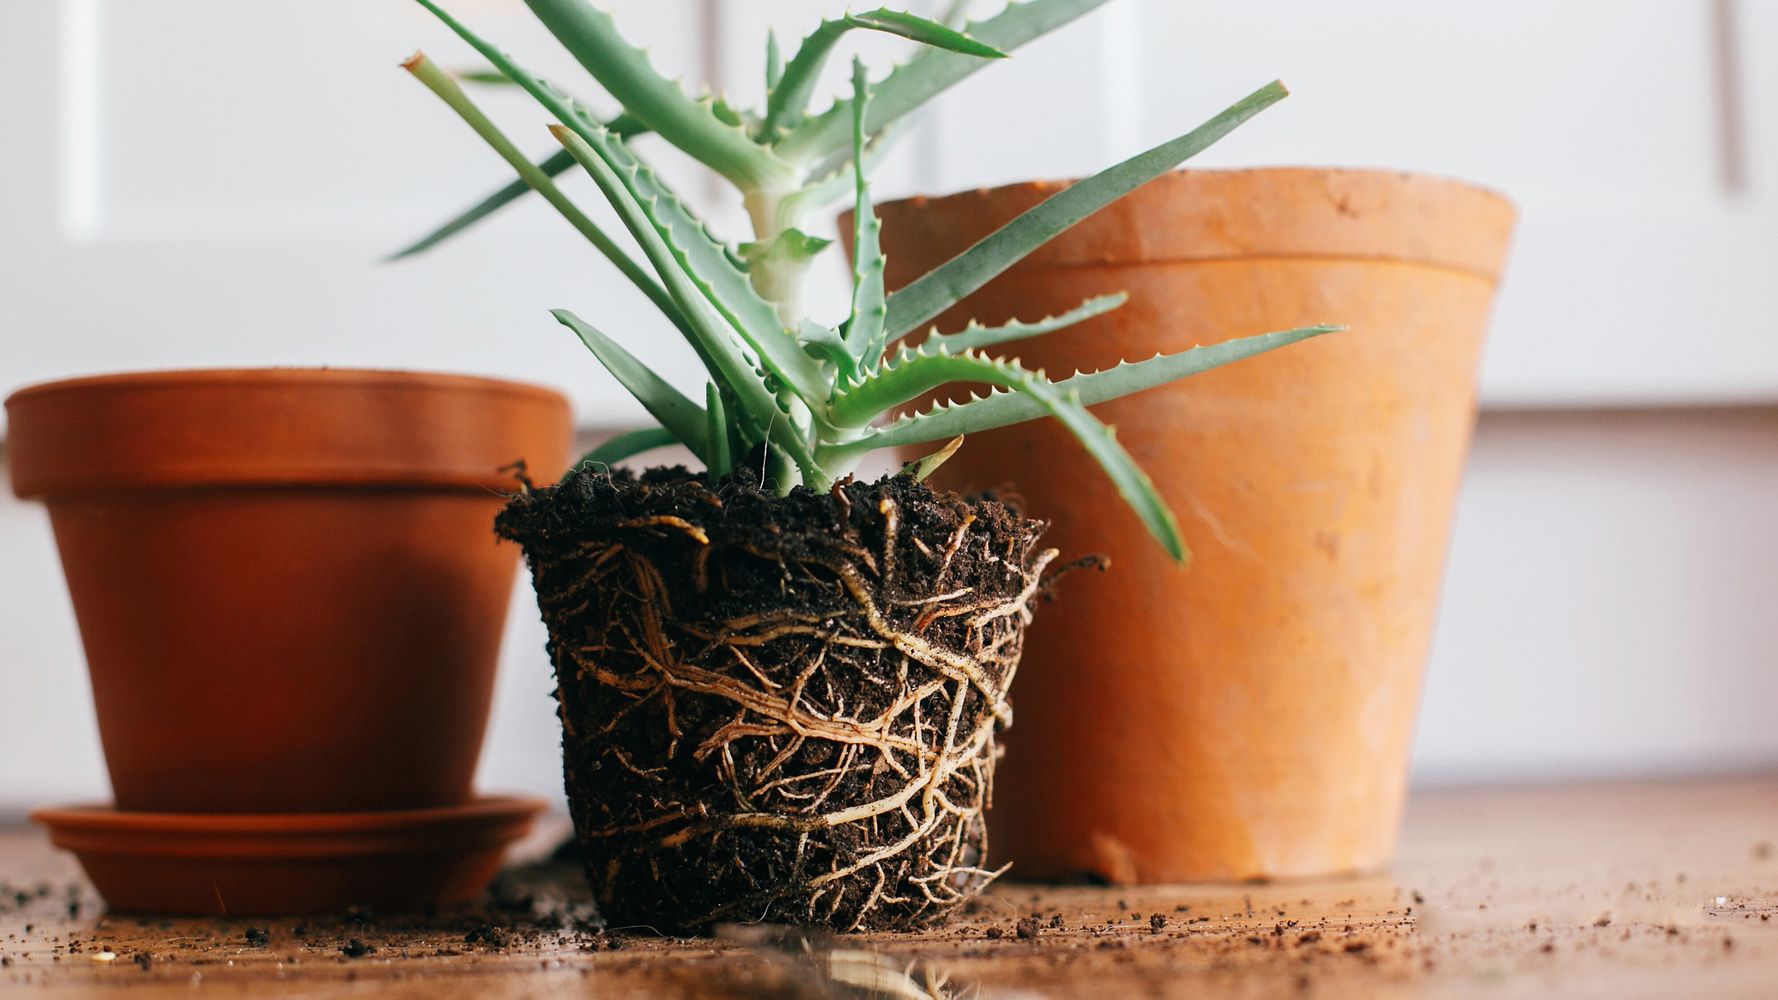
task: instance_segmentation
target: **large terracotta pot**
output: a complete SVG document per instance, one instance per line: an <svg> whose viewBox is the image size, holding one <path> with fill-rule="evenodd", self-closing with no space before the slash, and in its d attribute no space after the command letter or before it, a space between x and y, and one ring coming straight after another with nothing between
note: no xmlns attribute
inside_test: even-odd
<svg viewBox="0 0 1778 1000"><path fill-rule="evenodd" d="M491 521L516 483L502 467L522 458L539 479L560 474L570 440L569 406L561 395L538 387L461 376L350 370L221 370L114 375L50 383L21 390L7 401L13 487L18 496L46 501L84 643L106 758L118 810L196 813L348 812L457 806L469 800L518 553L494 537Z"/></svg>
<svg viewBox="0 0 1778 1000"><path fill-rule="evenodd" d="M1119 882L1267 878L1370 869L1391 858L1403 801L1407 760L1453 510L1473 422L1478 355L1515 214L1501 196L1453 181L1372 170L1188 171L1163 177L1082 224L969 298L938 324L948 330L970 315L991 322L1056 314L1095 294L1127 289L1125 307L1057 335L1013 345L1009 352L1056 375L1312 322L1344 322L1350 329L1097 408L1175 509L1195 558L1186 569L1171 564L1090 459L1059 425L1047 421L975 435L935 478L954 490L1012 486L1030 514L1054 521L1047 539L1066 554L1107 553L1110 572L1070 577L1058 602L1037 614L1013 698L1017 714L991 817L992 843L1026 877L1088 874ZM880 212L892 288L939 264L1055 190L1056 184L1029 184L884 205Z"/></svg>

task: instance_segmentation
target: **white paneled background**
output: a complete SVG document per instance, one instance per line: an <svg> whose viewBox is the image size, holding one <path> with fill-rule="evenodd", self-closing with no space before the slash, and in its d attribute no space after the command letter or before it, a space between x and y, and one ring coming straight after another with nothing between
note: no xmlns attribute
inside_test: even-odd
<svg viewBox="0 0 1778 1000"><path fill-rule="evenodd" d="M1778 15L1778 5L1755 0L1502 2L1115 0L1108 7L957 86L912 132L881 172L881 196L1082 174L1186 129L1274 76L1295 93L1204 157L1205 165L1352 164L1447 173L1508 191L1524 214L1484 369L1484 409L1459 521L1415 764L1422 782L1778 764L1778 614ZM475 66L471 53L406 0L8 0L0 4L0 92L7 95L0 152L0 393L46 378L118 369L234 364L336 364L460 370L533 379L570 391L589 435L621 427L640 414L544 311L568 305L640 340L639 354L685 376L694 364L630 289L542 204L523 204L426 257L390 267L376 259L506 179L503 165L396 64L418 46L446 66ZM0 807L105 793L77 638L42 511L0 496ZM765 24L790 44L835 0L604 0L662 69L744 101L760 96ZM483 777L489 786L554 790L557 757L541 632L525 595L515 607ZM601 96L514 0L450 0L456 14L597 107ZM484 91L483 105L539 157L552 148L543 117L518 93ZM736 237L739 213L701 171L648 143L669 175ZM904 47L876 37L858 45L879 67Z"/></svg>

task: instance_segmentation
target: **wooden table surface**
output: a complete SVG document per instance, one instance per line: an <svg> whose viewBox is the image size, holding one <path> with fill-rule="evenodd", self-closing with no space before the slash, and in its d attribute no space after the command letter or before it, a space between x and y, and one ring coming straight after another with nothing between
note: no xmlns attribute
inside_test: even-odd
<svg viewBox="0 0 1778 1000"><path fill-rule="evenodd" d="M130 992L136 996L347 997L374 993L425 998L551 996L861 996L840 983L874 978L887 996L1181 996L1778 997L1778 775L1424 793L1411 802L1400 859L1389 873L1363 878L1240 886L1052 887L1005 882L952 926L926 933L808 941L793 932L738 928L704 941L591 930L575 902L583 888L543 867L509 882L499 902L476 911L418 916L352 914L320 920L164 920L105 914L73 864L29 827L0 829L0 993L54 997Z"/></svg>

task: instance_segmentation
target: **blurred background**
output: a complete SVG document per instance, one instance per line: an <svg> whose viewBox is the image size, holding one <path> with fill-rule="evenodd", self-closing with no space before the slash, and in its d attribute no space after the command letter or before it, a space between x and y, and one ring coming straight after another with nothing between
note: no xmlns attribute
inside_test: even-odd
<svg viewBox="0 0 1778 1000"><path fill-rule="evenodd" d="M1523 213L1487 352L1479 424L1460 510L1414 759L1419 785L1718 770L1778 764L1778 98L1778 5L1755 0L1390 2L1120 0L954 89L915 127L882 170L879 198L1089 172L1188 128L1275 76L1295 92L1193 165L1354 164L1447 174L1509 193ZM508 179L505 166L396 64L418 46L449 68L480 69L473 55L407 0L6 0L0 7L0 89L9 94L0 151L0 395L40 379L117 370L225 365L318 364L452 370L534 379L571 393L587 443L637 422L642 414L544 310L561 305L598 318L668 372L690 375L695 366L639 296L542 203L524 203L425 257L391 266L378 259ZM44 511L0 493L0 810L108 794L78 638ZM661 68L749 103L762 95L764 26L789 44L839 5L818 0L604 0ZM481 785L559 795L558 738L542 629L523 580L507 636ZM601 109L600 95L514 0L452 0L458 16ZM741 215L697 169L649 142L665 172L733 237L744 237ZM540 157L555 147L527 97L494 90L482 105ZM879 68L904 48L880 37L856 45ZM828 292L845 288L836 253Z"/></svg>

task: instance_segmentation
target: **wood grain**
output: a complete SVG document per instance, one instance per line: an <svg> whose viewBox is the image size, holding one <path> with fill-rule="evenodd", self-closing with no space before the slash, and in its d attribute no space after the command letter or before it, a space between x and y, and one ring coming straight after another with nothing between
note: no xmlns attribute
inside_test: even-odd
<svg viewBox="0 0 1778 1000"><path fill-rule="evenodd" d="M986 996L1487 996L1771 996L1778 983L1778 775L1424 793L1411 800L1400 859L1389 873L1335 880L1236 886L1094 887L1002 884L961 920L939 931L801 943L794 934L741 929L707 940L669 940L634 931L595 933L536 922L481 933L475 913L312 921L157 920L104 914L69 858L52 852L38 831L15 826L0 832L0 991L58 998L120 988L138 995L311 996L375 993L429 998L548 996L849 996L826 975L882 956L879 977L913 970L901 987L947 975L951 991ZM341 952L354 937L375 951L353 958Z"/></svg>

